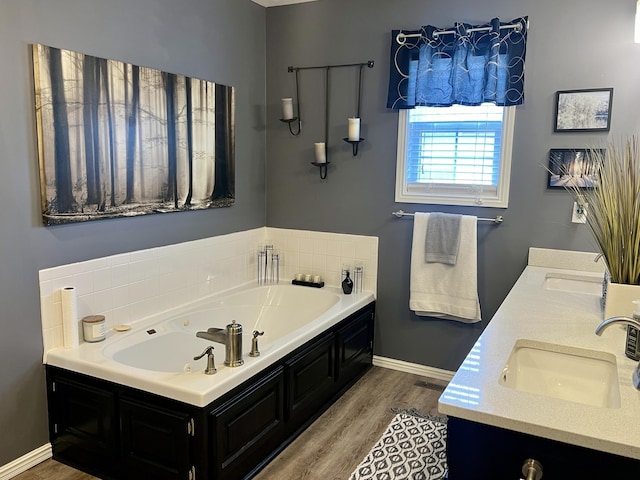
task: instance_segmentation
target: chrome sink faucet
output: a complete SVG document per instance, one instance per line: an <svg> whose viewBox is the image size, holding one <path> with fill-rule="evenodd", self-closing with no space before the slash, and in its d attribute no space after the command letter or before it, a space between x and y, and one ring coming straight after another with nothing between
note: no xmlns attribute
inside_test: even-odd
<svg viewBox="0 0 640 480"><path fill-rule="evenodd" d="M242 326L234 321L224 329L220 328L209 328L206 332L200 331L196 333L197 337L209 340L213 342L225 345L225 359L224 363L226 366L235 367L243 365L244 361L242 358Z"/></svg>
<svg viewBox="0 0 640 480"><path fill-rule="evenodd" d="M611 325L620 323L640 329L640 322L633 318L625 316L615 316L605 320L600 324L598 326L595 331L595 335L601 336L602 332ZM632 378L633 384L636 389L640 390L640 364L639 362L633 373Z"/></svg>

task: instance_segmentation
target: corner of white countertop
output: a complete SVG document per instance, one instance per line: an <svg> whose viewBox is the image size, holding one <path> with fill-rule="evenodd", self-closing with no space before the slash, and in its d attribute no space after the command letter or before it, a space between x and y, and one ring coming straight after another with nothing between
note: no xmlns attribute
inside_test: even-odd
<svg viewBox="0 0 640 480"><path fill-rule="evenodd" d="M543 283L548 273L570 273L598 277L605 272L601 262L594 262L596 253L530 248L529 263L441 396L439 402L439 410L442 414L632 458L640 459L640 434L636 428L630 428L640 417L640 392L632 385L632 374L637 363L624 355L625 328L610 328L601 336L596 336L594 330L603 319L599 296L543 289ZM612 353L616 357L621 400L621 408L601 408L514 390L498 384L500 375L516 341L522 339L539 341Z"/></svg>

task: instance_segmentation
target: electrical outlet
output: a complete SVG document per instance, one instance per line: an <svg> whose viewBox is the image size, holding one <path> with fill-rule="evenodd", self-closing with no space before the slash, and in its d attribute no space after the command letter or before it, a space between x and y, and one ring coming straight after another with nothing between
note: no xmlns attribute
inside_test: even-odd
<svg viewBox="0 0 640 480"><path fill-rule="evenodd" d="M576 202L573 203L572 218L572 223L582 223L582 224L586 223L588 204L585 203L581 205Z"/></svg>

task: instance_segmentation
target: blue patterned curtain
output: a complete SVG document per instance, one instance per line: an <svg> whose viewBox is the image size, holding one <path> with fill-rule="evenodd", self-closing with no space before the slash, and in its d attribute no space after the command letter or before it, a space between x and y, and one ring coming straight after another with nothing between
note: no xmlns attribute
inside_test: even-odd
<svg viewBox="0 0 640 480"><path fill-rule="evenodd" d="M392 30L389 86L387 108L404 109L422 106L478 105L486 101L501 106L521 105L524 101L524 70L527 30L527 17L521 17L507 23L501 23L497 17L487 24L474 26L458 22L452 28L438 28L430 25L414 31ZM407 35L398 41L398 34Z"/></svg>

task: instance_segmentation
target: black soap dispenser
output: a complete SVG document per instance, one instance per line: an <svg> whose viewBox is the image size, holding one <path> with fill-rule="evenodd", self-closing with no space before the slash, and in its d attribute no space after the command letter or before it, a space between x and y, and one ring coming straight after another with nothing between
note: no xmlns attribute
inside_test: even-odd
<svg viewBox="0 0 640 480"><path fill-rule="evenodd" d="M343 281L342 282L342 289L345 295L346 294L351 294L353 289L353 282L350 277L350 271L345 269L344 274L345 272L345 277Z"/></svg>

